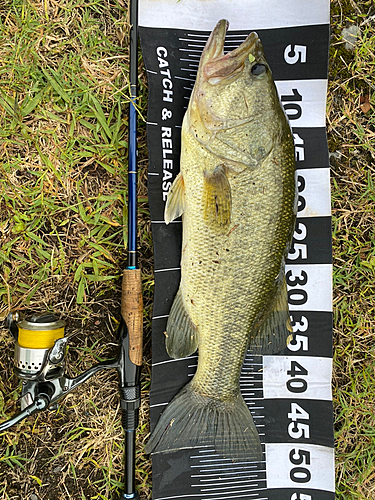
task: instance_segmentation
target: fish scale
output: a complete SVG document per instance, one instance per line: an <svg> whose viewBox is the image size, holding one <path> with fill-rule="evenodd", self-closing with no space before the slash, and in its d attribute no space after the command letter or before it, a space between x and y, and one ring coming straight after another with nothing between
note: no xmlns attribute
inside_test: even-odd
<svg viewBox="0 0 375 500"><path fill-rule="evenodd" d="M182 126L181 147L181 170L168 195L165 216L167 224L182 214L183 232L180 287L171 309L166 330L166 347L170 356L178 358L190 355L198 348L198 366L192 381L181 390L163 412L146 448L159 452L209 444L228 459L261 459L261 447L259 437L251 415L240 393L239 378L246 351L249 346L257 353L274 353L284 347L291 332L285 278L285 260L293 232L296 212L296 195L293 139L287 119L281 107L275 86L258 36L252 32L237 49L227 54L223 53L227 21L221 20L213 31L202 54L196 82Z"/></svg>

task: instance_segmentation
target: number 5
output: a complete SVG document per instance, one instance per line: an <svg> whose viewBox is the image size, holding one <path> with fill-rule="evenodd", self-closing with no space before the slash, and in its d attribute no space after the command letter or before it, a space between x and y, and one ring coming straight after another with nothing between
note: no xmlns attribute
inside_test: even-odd
<svg viewBox="0 0 375 500"><path fill-rule="evenodd" d="M294 243L291 248L289 253L288 254L288 259L291 260L295 260L299 258L303 259L307 259L307 248L306 244L296 243Z"/></svg>
<svg viewBox="0 0 375 500"><path fill-rule="evenodd" d="M308 451L297 449L292 449L289 454L289 458L291 463L295 465L300 465L304 463L309 466L311 461L310 456L310 452Z"/></svg>
<svg viewBox="0 0 375 500"><path fill-rule="evenodd" d="M290 342L288 346L287 346L289 350L293 351L297 351L302 348L303 352L308 350L308 337L306 336L299 335L297 334L294 339Z"/></svg>
<svg viewBox="0 0 375 500"><path fill-rule="evenodd" d="M302 437L307 438L311 437L310 436L310 429L308 424L306 424L299 422L291 422L288 426L288 434L294 439L298 439Z"/></svg>
<svg viewBox="0 0 375 500"><path fill-rule="evenodd" d="M300 60L301 64L306 62L307 48L308 47L300 45L296 45L292 46L291 44L285 48L284 53L284 57L285 61L289 64L294 64L298 62ZM290 55L293 54L295 55Z"/></svg>

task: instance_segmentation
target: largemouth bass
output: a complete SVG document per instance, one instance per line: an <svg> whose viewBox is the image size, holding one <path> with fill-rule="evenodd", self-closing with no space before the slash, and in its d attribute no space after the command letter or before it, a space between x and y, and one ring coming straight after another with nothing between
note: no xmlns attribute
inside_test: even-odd
<svg viewBox="0 0 375 500"><path fill-rule="evenodd" d="M165 212L166 224L183 215L183 232L180 287L171 308L166 331L166 350L172 358L186 357L198 350L198 366L195 376L175 397L162 414L145 451L170 451L188 447L210 445L227 458L260 460L261 444L251 414L240 393L239 378L245 354L249 346L261 353L275 353L285 347L291 331L285 276L285 261L293 233L296 210L294 144L288 121L280 104L270 69L265 58L261 42L256 33L251 33L241 45L230 53L224 54L224 41L228 23L222 19L210 35L201 57L195 85L182 125L181 170L169 192Z"/></svg>

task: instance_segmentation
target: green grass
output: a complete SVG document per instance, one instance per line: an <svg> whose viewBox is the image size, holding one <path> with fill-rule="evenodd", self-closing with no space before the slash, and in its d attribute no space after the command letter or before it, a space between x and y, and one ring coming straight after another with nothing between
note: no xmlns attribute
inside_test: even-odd
<svg viewBox="0 0 375 500"><path fill-rule="evenodd" d="M67 332L75 334L70 343L68 355L70 375L77 375L96 362L113 356L116 345L114 333L120 314L121 276L125 263L127 239L127 177L129 84L128 79L128 47L129 25L126 19L127 10L114 2L93 0L85 4L67 0L56 3L15 0L0 4L0 80L0 205L0 315L4 320L10 309L23 312L54 311L68 320ZM66 397L57 412L41 414L0 435L0 476L7 478L5 487L0 489L0 498L27 498L33 493L42 499L66 498L113 498L123 482L123 438L115 375L102 375ZM140 185L138 198L142 277L145 296L145 324L146 344L149 333L153 281L152 272L152 247L149 225L146 184L147 153L143 117L146 103L146 83L143 77L139 83L141 97L138 104L140 114L139 147ZM12 371L12 341L4 328L0 338L3 348L0 357L2 376L0 383L0 415L8 418L19 411L16 402L21 387ZM150 496L150 464L140 451L137 460L137 479L146 496ZM148 430L146 408L143 402L140 441L144 440ZM143 397L148 389L150 379L145 358L145 374L142 380Z"/></svg>
<svg viewBox="0 0 375 500"><path fill-rule="evenodd" d="M368 18L375 13L371 2L336 2L332 3L332 33L330 76L327 117L330 152L335 153L332 159L333 240L334 266L334 393L336 443L337 500L366 499L375 498L375 489L374 376L375 370L374 325L375 288L374 284L375 242L375 193L373 180L375 153L374 81L375 23ZM360 25L361 33L353 52L345 50L341 37L342 28L350 24ZM360 106L365 96L369 96L371 109L365 113Z"/></svg>
<svg viewBox="0 0 375 500"><path fill-rule="evenodd" d="M115 36L102 36L102 25L125 29L118 10L118 19L113 18L110 7L94 1L89 8L75 7L73 2L65 4L54 17L47 11L39 12L32 3L15 2L7 16L4 25L11 33L10 41L3 47L0 101L2 108L2 125L0 133L4 161L1 166L2 209L8 214L1 227L12 236L2 248L1 259L4 269L4 278L0 292L5 303L11 298L13 307L30 303L41 288L41 284L49 281L55 285L64 276L72 277L77 303L83 303L92 283L99 289L101 282L118 278L121 270L118 264L127 235L123 222L126 217L125 184L127 142L126 129L127 78L126 51L117 45ZM13 287L9 287L8 275L22 272L27 267L32 279L27 283L21 280ZM74 249L79 251L69 257L67 239L74 240ZM74 36L66 36L66 30ZM72 234L72 223L76 229Z"/></svg>
<svg viewBox="0 0 375 500"><path fill-rule="evenodd" d="M110 0L79 3L72 0L35 2L19 0L6 0L0 4L0 314L4 319L10 309L28 313L47 309L61 314L68 323L68 333L74 333L68 351L70 376L76 376L97 361L112 356L116 343L113 333L118 324L121 289L121 273L125 263L127 236L127 106L129 99L128 64L129 27L125 4ZM361 500L375 498L374 382L375 226L375 196L373 176L375 168L374 62L375 46L375 12L372 1L333 0L327 127L332 167L334 274L334 399L336 442L337 500ZM15 428L0 434L0 500L27 498L34 494L40 499L113 499L123 480L123 442L115 376L102 375L67 396L58 410L25 420ZM139 236L144 297L145 354L142 381L142 402L137 451L136 478L143 499L151 499L151 465L142 448L148 433L148 395L150 384L150 334L153 281L151 236L146 187L147 156L144 117L146 113L147 83L140 59L139 200ZM0 415L2 420L18 413L17 399L21 388L12 370L13 343L5 328L0 333ZM349 24L359 25L362 32L353 52L345 50L340 31ZM359 107L367 94L371 108L366 114Z"/></svg>

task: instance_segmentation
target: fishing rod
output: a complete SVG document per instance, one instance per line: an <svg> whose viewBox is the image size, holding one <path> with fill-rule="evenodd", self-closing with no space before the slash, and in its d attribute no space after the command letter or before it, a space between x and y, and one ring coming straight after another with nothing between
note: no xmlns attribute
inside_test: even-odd
<svg viewBox="0 0 375 500"><path fill-rule="evenodd" d="M138 426L140 401L140 376L142 361L143 329L143 309L141 271L138 266L137 243L137 117L135 103L137 98L138 58L138 0L133 0L130 4L130 91L129 124L128 187L128 249L126 266L123 272L121 306L121 319L117 333L119 345L118 357L97 364L72 379L65 375L65 368L67 344L70 337L65 335L65 322L48 312L23 318L17 313L10 312L7 318L7 326L15 341L14 372L22 380L21 411L18 415L0 424L0 433L28 417L47 409L55 409L62 398L100 371L115 369L118 375L122 421L125 437L125 469L124 488L120 495L120 500L129 499L140 500L135 484L136 430Z"/></svg>
<svg viewBox="0 0 375 500"><path fill-rule="evenodd" d="M124 377L125 387L120 389L121 404L123 409L123 426L125 433L125 488L121 498L126 499L134 498L138 500L139 496L135 488L136 429L138 425L140 400L140 373L142 362L143 330L143 309L141 271L138 266L137 241L137 113L136 109L138 70L138 0L130 0L130 69L129 73L130 87L129 122L128 185L128 246L127 265L123 275L122 305L121 312L128 330L129 352L124 367Z"/></svg>

